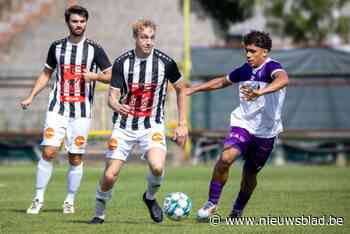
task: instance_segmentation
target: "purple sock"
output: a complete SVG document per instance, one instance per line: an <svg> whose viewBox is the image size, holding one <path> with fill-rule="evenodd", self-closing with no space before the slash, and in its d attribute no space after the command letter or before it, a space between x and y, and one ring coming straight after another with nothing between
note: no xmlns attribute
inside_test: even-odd
<svg viewBox="0 0 350 234"><path fill-rule="evenodd" d="M212 202L214 204L218 204L218 203L221 193L223 186L223 184L221 182L217 181L211 181L209 189L209 197L208 201Z"/></svg>
<svg viewBox="0 0 350 234"><path fill-rule="evenodd" d="M240 191L238 195L234 204L233 209L238 210L243 210L245 207L249 199L250 199L251 193L248 193Z"/></svg>

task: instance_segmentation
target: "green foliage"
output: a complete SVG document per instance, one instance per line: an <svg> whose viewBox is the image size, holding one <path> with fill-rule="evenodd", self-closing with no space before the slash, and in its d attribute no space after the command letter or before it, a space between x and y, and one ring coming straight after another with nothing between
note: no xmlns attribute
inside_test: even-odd
<svg viewBox="0 0 350 234"><path fill-rule="evenodd" d="M255 0L201 0L197 0L200 4L205 12L213 18L218 24L223 33L227 34L230 24L240 22L252 16Z"/></svg>
<svg viewBox="0 0 350 234"><path fill-rule="evenodd" d="M265 11L265 15L268 16L268 26L276 33L282 37L289 36L295 43L310 46L322 46L324 43L327 35L335 33L341 35L343 39L347 40L349 29L349 17L343 16L340 15L340 10L349 0L274 0L270 1L266 1Z"/></svg>

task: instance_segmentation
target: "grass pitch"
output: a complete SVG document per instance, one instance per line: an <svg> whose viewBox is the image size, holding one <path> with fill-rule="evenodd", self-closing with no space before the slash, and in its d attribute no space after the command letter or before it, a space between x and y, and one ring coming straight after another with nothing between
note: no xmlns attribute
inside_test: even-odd
<svg viewBox="0 0 350 234"><path fill-rule="evenodd" d="M54 172L46 193L43 212L38 215L27 215L25 212L31 201L34 191L36 165L22 166L0 166L0 233L123 233L237 233L350 233L350 177L349 168L339 168L327 166L301 166L267 167L260 173L257 188L246 208L244 215L248 217L287 217L310 216L317 217L330 215L343 218L343 225L246 225L228 225L224 223L214 226L207 223L197 223L196 218L196 211L207 200L208 185L213 165L189 166L178 168L168 167L165 180L161 190L157 195L159 202L169 192L182 191L193 199L193 209L189 217L185 220L178 222L167 219L161 224L155 224L151 220L141 198L146 186L147 165L127 164L122 171L114 192L112 201L108 203L106 221L103 225L96 226L87 224L94 214L96 184L102 172L102 167L85 167L83 181L76 202L76 215L63 215L61 207L66 194L66 174L67 168L62 166L55 167ZM241 167L235 166L231 169L230 178L224 189L220 203L219 212L222 216L226 216L229 212L239 186Z"/></svg>

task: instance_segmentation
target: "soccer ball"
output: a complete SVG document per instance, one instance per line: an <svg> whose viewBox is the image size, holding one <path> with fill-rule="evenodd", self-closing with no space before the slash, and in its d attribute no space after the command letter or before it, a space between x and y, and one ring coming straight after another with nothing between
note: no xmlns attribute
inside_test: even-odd
<svg viewBox="0 0 350 234"><path fill-rule="evenodd" d="M166 195L163 205L163 210L167 217L173 220L179 221L187 217L189 214L191 210L192 206L192 200L185 194L181 192L174 192Z"/></svg>

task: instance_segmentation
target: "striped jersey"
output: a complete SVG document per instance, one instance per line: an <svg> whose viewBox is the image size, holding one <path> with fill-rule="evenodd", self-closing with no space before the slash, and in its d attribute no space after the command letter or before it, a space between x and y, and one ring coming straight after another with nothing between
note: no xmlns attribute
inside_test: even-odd
<svg viewBox="0 0 350 234"><path fill-rule="evenodd" d="M154 48L147 58L141 58L137 57L133 49L123 54L115 60L112 70L111 88L116 88L121 90L121 97L119 102L130 106L130 111L126 117L115 112L113 116L113 122L115 127L132 130L139 130L151 128L155 124L161 124L164 120L164 107L167 91L168 80L173 84L180 80L182 77L175 61L165 54Z"/></svg>
<svg viewBox="0 0 350 234"><path fill-rule="evenodd" d="M260 96L254 101L246 101L242 98L242 94L240 92L240 106L235 109L231 114L231 126L235 126L245 128L252 134L258 137L265 138L269 138L274 137L280 133L283 129L281 115L286 92L286 88L283 88L275 92ZM262 88L270 84L274 79L274 74L279 71L284 71L280 63L267 57L264 63L257 68L253 68L247 63L233 70L226 78L231 82L239 84L239 88L243 85L249 85L251 88L256 89Z"/></svg>
<svg viewBox="0 0 350 234"><path fill-rule="evenodd" d="M52 89L50 93L48 108L48 112L54 112L67 117L74 118L91 118L91 112L96 81L86 82L85 81L82 75L84 70L97 72L97 69L104 71L110 68L111 64L105 52L101 46L92 40L85 38L76 44L69 41L68 37L52 43L49 49L47 59L45 66L52 70L56 70L56 74Z"/></svg>

